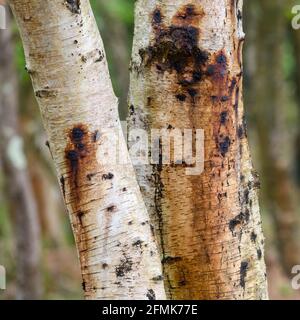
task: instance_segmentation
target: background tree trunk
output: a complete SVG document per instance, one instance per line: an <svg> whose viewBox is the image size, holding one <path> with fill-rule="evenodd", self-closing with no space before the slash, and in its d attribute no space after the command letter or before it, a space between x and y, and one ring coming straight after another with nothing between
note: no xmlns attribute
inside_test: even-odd
<svg viewBox="0 0 300 320"><path fill-rule="evenodd" d="M171 133L176 129L203 129L205 134L205 168L202 175L186 175L187 162L182 165L162 165L162 161L157 165L137 167L138 178L159 239L167 293L170 298L179 299L267 299L267 295L264 255L264 243L257 195L258 179L253 169L249 152L242 97L242 51L244 36L242 29L242 1L216 0L194 1L175 0L155 1L139 0L136 5L136 24L131 67L130 110L129 125L131 130L135 128L152 129L166 129ZM131 136L131 146L137 141Z"/></svg>
<svg viewBox="0 0 300 320"><path fill-rule="evenodd" d="M42 288L40 262L40 247L41 243L39 229L39 224L37 210L27 166L27 162L23 148L23 141L20 135L20 125L18 117L18 92L17 77L13 62L14 52L13 42L11 30L10 18L7 14L8 29L0 31L0 46L1 50L0 59L0 84L0 149L1 161L3 166L5 179L5 193L7 194L8 204L13 224L16 244L16 272L17 278L16 299L36 299L41 298Z"/></svg>
<svg viewBox="0 0 300 320"><path fill-rule="evenodd" d="M118 117L118 104L112 89L103 46L90 5L88 0L75 1L11 0L10 3L18 24L23 42L28 71L31 76L49 139L49 144L71 220L81 264L85 297L89 299L161 299L165 297L161 276L162 272L156 245L149 223L149 218L136 182L131 164L121 162L116 164L112 151L114 146L108 131L111 130L119 135L119 148L125 152L120 155L121 160L129 158Z"/></svg>
<svg viewBox="0 0 300 320"><path fill-rule="evenodd" d="M291 29L290 24L289 26L289 30L291 30L293 48L296 65L295 73L296 95L297 102L298 106L298 123L300 123L300 53L299 55L300 49L300 31ZM296 181L298 185L299 188L300 184L300 125L299 125L297 134L296 138L295 151L295 167L297 175L296 176Z"/></svg>
<svg viewBox="0 0 300 320"><path fill-rule="evenodd" d="M285 3L279 0L267 0L263 1L251 1L251 6L255 6L256 24L251 27L254 33L250 39L253 58L250 63L249 82L247 100L253 114L253 125L256 130L260 163L263 174L262 179L262 193L269 213L274 222L279 256L282 266L289 277L292 267L299 263L300 256L298 231L299 225L295 188L291 176L291 159L286 156L291 154L293 149L292 138L289 134L286 120L288 100L287 100L284 73L284 46L286 25L283 13L286 7Z"/></svg>

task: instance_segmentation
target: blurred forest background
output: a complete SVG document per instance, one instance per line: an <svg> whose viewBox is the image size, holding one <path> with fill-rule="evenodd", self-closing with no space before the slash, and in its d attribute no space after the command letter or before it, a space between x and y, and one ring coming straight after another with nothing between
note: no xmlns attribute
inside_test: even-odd
<svg viewBox="0 0 300 320"><path fill-rule="evenodd" d="M0 291L0 299L40 298L45 299L82 299L81 278L72 233L54 172L39 112L25 66L22 46L15 24L11 22L7 31L0 30L0 264L7 268L7 291ZM244 0L244 27L246 34L246 44L244 52L244 93L250 143L255 167L261 178L261 204L266 240L266 255L270 295L270 299L300 299L300 292L291 288L291 267L300 263L300 203L299 199L300 187L300 31L292 28L292 7L300 2L291 0ZM126 118L130 55L134 22L134 0L91 0L105 45L115 91L120 100L120 113L122 121ZM8 140L6 129L7 124L13 132L13 141ZM13 166L18 167L18 175L14 170Z"/></svg>

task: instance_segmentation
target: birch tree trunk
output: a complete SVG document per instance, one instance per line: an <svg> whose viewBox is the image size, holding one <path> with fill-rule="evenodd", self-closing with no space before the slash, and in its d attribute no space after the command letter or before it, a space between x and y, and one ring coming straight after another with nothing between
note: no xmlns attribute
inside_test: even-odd
<svg viewBox="0 0 300 320"><path fill-rule="evenodd" d="M10 18L7 14L7 23L8 29L0 31L0 49L1 47L0 59L0 152L1 161L3 165L5 181L5 189L8 202L8 206L13 226L16 246L16 299L20 300L35 299L40 299L42 292L41 274L39 269L40 263L41 246L37 208L33 193L32 187L28 170L27 161L23 148L23 141L20 134L20 125L18 117L18 89L17 76L13 61L14 52Z"/></svg>
<svg viewBox="0 0 300 320"><path fill-rule="evenodd" d="M161 267L155 240L150 228L149 219L134 174L132 165L121 161L117 163L113 155L114 143L111 139L110 130L120 135L119 146L124 153L120 155L121 160L128 157L124 139L118 117L118 104L112 88L103 46L90 5L88 0L75 1L45 0L11 0L10 3L20 30L24 46L27 66L49 138L49 146L56 166L59 179L71 220L80 260L83 280L83 287L86 299L164 299L164 291L161 275Z"/></svg>
<svg viewBox="0 0 300 320"><path fill-rule="evenodd" d="M151 129L166 129L172 135L176 129L203 129L205 137L204 173L191 176L187 159L181 164L163 164L164 155L159 155L160 161L155 164L136 167L139 182L159 240L167 295L174 299L268 299L264 258L264 245L257 193L259 185L257 174L253 170L248 145L242 97L242 50L244 38L242 27L242 1L214 0L193 1L177 0L154 1L138 0L136 6L136 21L131 70L129 133L131 147L135 146L138 139L131 133L134 128L146 129L150 133ZM165 146L161 139L159 148L161 153ZM174 145L170 152L174 155Z"/></svg>

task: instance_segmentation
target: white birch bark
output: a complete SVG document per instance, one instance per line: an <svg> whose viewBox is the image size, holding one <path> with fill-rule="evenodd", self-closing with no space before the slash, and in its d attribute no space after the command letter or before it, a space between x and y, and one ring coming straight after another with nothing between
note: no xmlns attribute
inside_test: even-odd
<svg viewBox="0 0 300 320"><path fill-rule="evenodd" d="M109 128L122 135L118 115L117 100L113 92L102 41L88 0L75 1L45 0L10 0L10 4L17 21L23 41L28 71L31 77L49 139L49 144L71 220L80 259L85 295L86 299L161 299L165 297L161 274L162 272L156 245L150 226L146 209L142 200L131 164L116 164L110 152L114 145L107 133ZM124 137L120 141L121 147L126 150ZM108 154L104 160L104 148L108 145ZM124 151L123 158L127 158L127 151Z"/></svg>
<svg viewBox="0 0 300 320"><path fill-rule="evenodd" d="M242 49L244 38L242 27L242 1L222 0L163 0L139 0L136 4L136 20L131 69L129 130L142 127L150 133L151 129L166 129L171 133L176 129L203 129L205 134L205 159L204 171L201 175L191 176L186 174L186 165L165 165L137 166L138 179L160 243L167 295L175 299L267 299L267 294L264 255L264 240L262 232L257 193L258 183L256 174L253 170L248 146L242 99ZM133 137L130 145L137 143Z"/></svg>

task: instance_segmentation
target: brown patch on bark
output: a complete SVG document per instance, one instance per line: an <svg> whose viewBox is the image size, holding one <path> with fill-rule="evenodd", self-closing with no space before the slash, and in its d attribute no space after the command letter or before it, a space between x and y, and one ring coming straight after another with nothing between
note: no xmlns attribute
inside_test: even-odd
<svg viewBox="0 0 300 320"><path fill-rule="evenodd" d="M66 148L65 152L65 156L67 163L67 165L70 170L70 186L71 190L76 190L77 200L78 201L82 199L80 198L84 198L84 193L80 191L82 185L86 182L86 178L90 172L95 170L97 167L96 155L97 149L98 144L91 142L94 140L91 138L94 134L89 132L87 126L82 124L78 124L71 129L68 134L69 141Z"/></svg>
<svg viewBox="0 0 300 320"><path fill-rule="evenodd" d="M68 174L64 176L64 194L68 190L67 198L66 201L72 208L74 222L75 234L79 247L78 249L81 253L80 257L83 266L85 265L84 261L86 260L85 256L89 247L88 239L86 238L85 221L89 211L85 212L81 209L95 197L87 187L88 180L89 182L91 178L91 172L97 172L99 168L98 168L96 156L98 145L94 140L94 133L89 131L87 126L83 124L78 124L68 130L67 134L68 140L65 152L66 167L68 168ZM92 289L92 278L91 280L88 274L83 275L86 293ZM98 195L100 198L101 189Z"/></svg>
<svg viewBox="0 0 300 320"><path fill-rule="evenodd" d="M190 96L193 102L198 92L194 86L201 81L205 72L203 68L208 58L208 53L198 47L199 37L199 23L204 14L200 7L192 4L181 7L173 18L171 25L167 26L163 23L163 16L160 9L156 8L152 15L152 23L155 37L153 43L145 49L141 49L139 53L142 59L142 64L146 67L154 67L157 72L162 74L166 72L175 73L177 77L179 86L176 90L176 97L181 101L185 101L186 95Z"/></svg>
<svg viewBox="0 0 300 320"><path fill-rule="evenodd" d="M204 11L203 10L199 5L192 4L188 4L183 6L179 9L175 15L172 20L172 24L177 25L199 27L200 22L204 15Z"/></svg>

